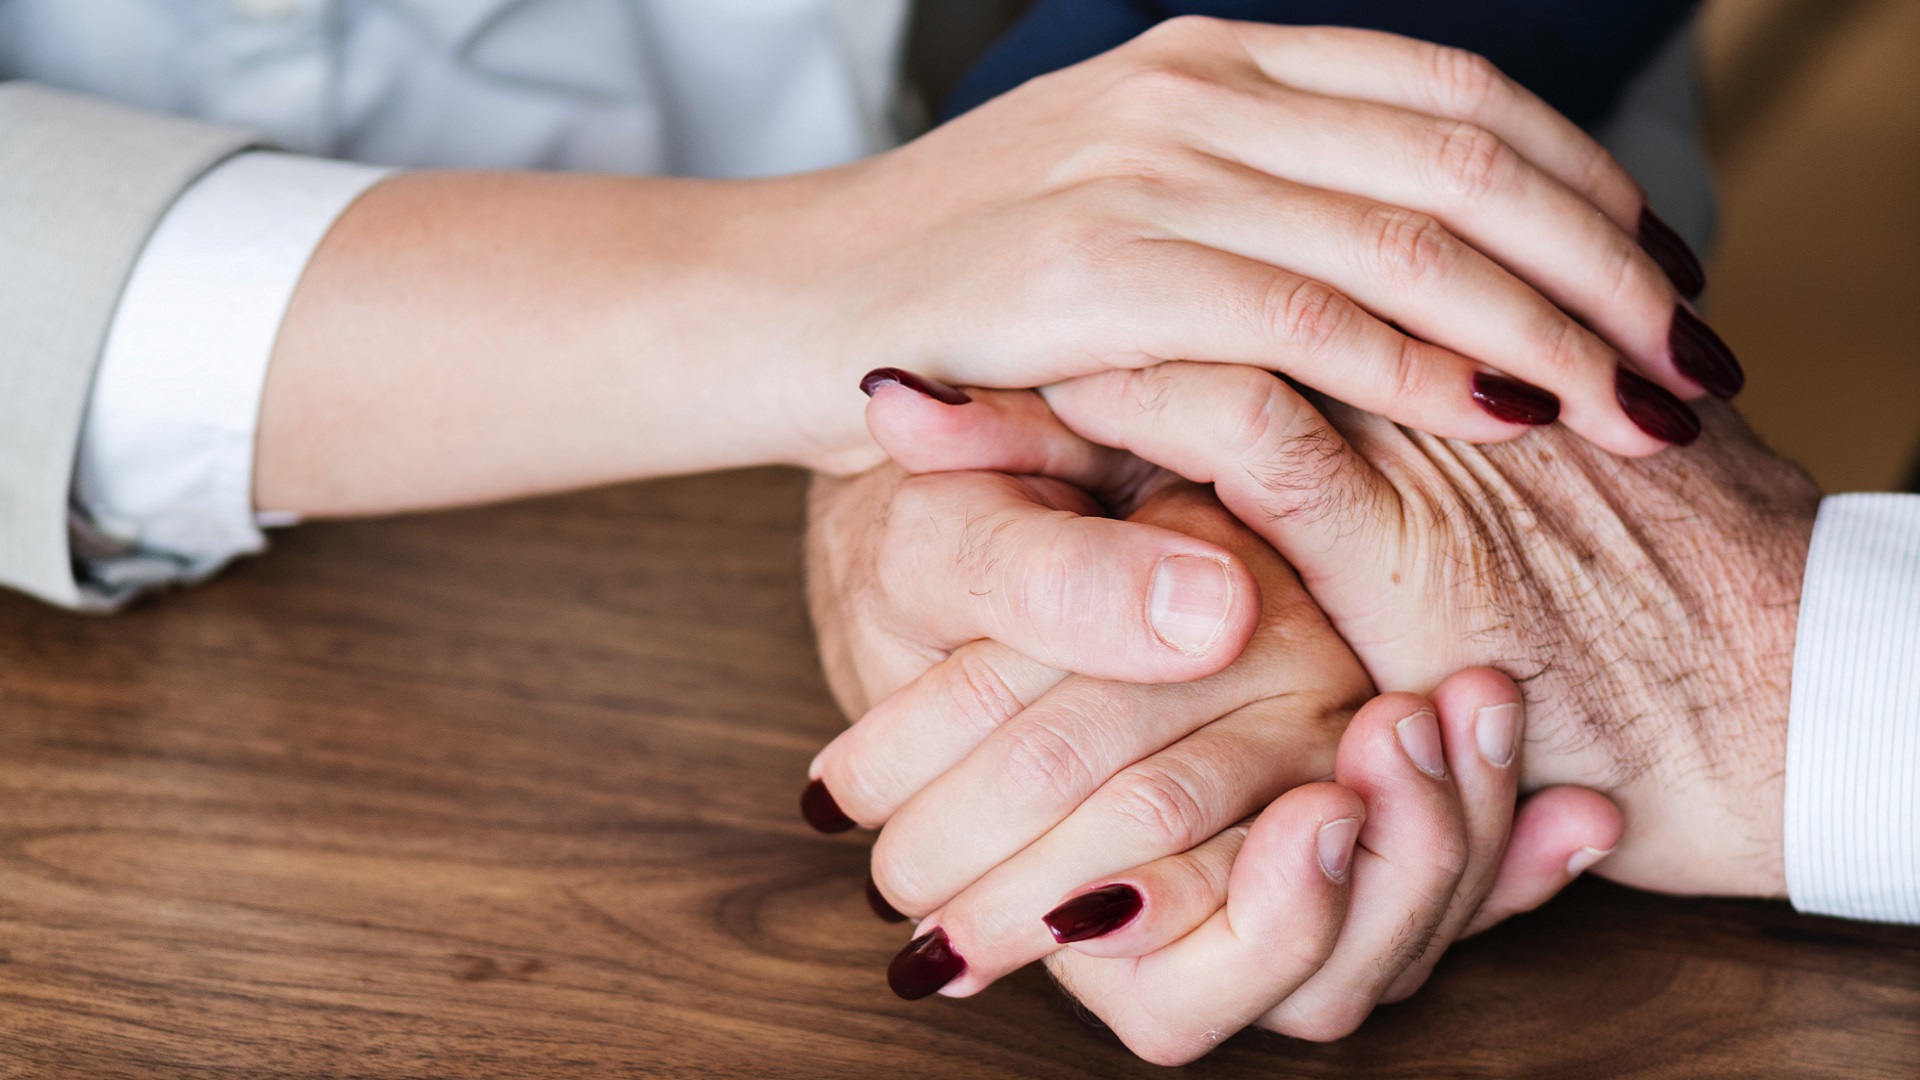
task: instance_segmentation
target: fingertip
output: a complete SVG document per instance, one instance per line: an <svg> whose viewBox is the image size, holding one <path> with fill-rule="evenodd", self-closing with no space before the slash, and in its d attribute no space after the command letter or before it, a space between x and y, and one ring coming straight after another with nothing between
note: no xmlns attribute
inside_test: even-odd
<svg viewBox="0 0 1920 1080"><path fill-rule="evenodd" d="M1357 710L1340 742L1336 758L1336 780L1367 794L1381 782L1394 782L1403 763L1432 781L1447 781L1449 777L1444 742L1433 703L1427 697L1407 692L1390 692L1376 696Z"/></svg>
<svg viewBox="0 0 1920 1080"><path fill-rule="evenodd" d="M1450 757L1456 764L1467 764L1462 753L1474 753L1481 762L1498 770L1508 770L1517 759L1525 724L1524 699L1516 683L1497 669L1483 667L1464 670L1448 678L1433 691L1432 698L1449 737Z"/></svg>

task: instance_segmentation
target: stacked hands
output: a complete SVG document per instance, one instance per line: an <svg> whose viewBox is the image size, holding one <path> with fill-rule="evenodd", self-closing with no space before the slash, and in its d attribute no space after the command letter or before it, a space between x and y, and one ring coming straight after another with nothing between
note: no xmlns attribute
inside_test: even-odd
<svg viewBox="0 0 1920 1080"><path fill-rule="evenodd" d="M821 830L880 826L868 896L881 914L919 920L888 976L901 996L966 995L1037 959L1140 1054L1158 1062L1190 1061L1247 1024L1305 1038L1334 1039L1419 986L1450 942L1544 901L1589 866L1628 884L1671 891L1782 896L1781 790L1793 622L1818 491L1714 401L1741 388L1739 365L1686 302L1703 284L1697 262L1648 209L1634 181L1581 131L1472 56L1379 34L1179 20L1099 59L1039 80L870 165L921 191L919 245L873 256L863 270L876 306L846 319L917 359L867 376L869 434L891 461L857 476L816 480L809 540L810 591L830 683L856 723L814 760L802 809ZM973 296L940 295L913 269L935 256L1004 269ZM992 167L957 185L942 146L968 148ZM843 474L872 460L852 452L816 454L815 464Z"/></svg>

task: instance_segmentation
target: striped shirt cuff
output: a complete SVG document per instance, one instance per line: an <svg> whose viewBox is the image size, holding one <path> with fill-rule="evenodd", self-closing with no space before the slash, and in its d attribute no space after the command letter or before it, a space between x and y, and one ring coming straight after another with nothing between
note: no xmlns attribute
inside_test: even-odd
<svg viewBox="0 0 1920 1080"><path fill-rule="evenodd" d="M1867 920L1920 924L1920 495L1851 494L1829 497L1821 505L1810 548L1798 621L1790 708L1785 797L1785 862L1789 896L1800 911Z"/></svg>

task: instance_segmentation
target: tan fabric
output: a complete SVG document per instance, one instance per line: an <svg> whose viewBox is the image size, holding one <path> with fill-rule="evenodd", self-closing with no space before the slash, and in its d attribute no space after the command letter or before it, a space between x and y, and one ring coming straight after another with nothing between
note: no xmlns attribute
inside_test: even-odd
<svg viewBox="0 0 1920 1080"><path fill-rule="evenodd" d="M69 549L68 508L74 458L92 376L123 285L148 236L175 198L212 165L254 141L245 133L193 121L161 116L19 82L0 85L0 582L62 605L80 606L85 598L74 579Z"/></svg>

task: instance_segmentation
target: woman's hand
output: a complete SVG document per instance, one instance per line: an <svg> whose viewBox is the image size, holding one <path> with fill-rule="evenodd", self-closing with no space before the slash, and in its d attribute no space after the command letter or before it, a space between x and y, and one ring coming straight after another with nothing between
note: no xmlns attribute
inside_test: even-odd
<svg viewBox="0 0 1920 1080"><path fill-rule="evenodd" d="M1634 237L1653 225L1636 184L1588 136L1474 56L1380 33L1176 19L1099 58L1029 83L899 150L852 169L852 181L821 204L829 212L806 257L793 261L826 290L796 340L832 340L848 386L861 368L900 365L957 385L1027 387L1106 367L1138 368L1168 359L1240 362L1278 371L1341 400L1425 431L1477 441L1503 440L1555 417L1612 453L1640 455L1693 436L1686 408L1669 396L1738 390L1738 368ZM1615 374L1622 361L1657 384Z"/></svg>
<svg viewBox="0 0 1920 1080"><path fill-rule="evenodd" d="M890 154L819 173L749 182L519 173L405 173L374 186L338 219L303 274L279 332L263 396L254 480L257 506L315 516L383 512L488 500L657 475L784 461L847 475L878 464L855 389L862 371L897 364L960 385L1024 387L1172 358L1264 367L1423 431L1494 442L1556 418L1613 454L1642 455L1693 437L1696 422L1680 397L1739 389L1739 368L1636 238L1643 237L1691 288L1698 270L1647 212L1640 189L1589 137L1473 56L1379 33L1178 19L1087 63L1036 80Z"/></svg>

